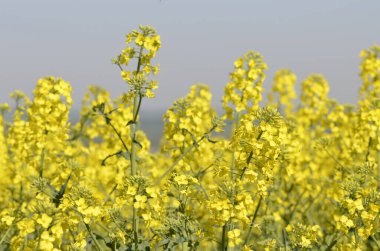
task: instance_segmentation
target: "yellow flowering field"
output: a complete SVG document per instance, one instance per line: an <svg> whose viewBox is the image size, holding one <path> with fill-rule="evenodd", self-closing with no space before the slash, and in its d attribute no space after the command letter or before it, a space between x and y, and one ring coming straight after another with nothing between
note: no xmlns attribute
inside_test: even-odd
<svg viewBox="0 0 380 251"><path fill-rule="evenodd" d="M155 90L159 85L155 78L159 68L154 59L161 46L160 37L151 26L141 26L126 36L126 47L113 61L127 85L120 87L120 96L112 100L107 90L92 85L83 99L79 122L71 125L69 118L72 101L70 84L61 78L47 77L38 80L31 99L20 91L12 92L13 104L1 104L0 112L0 250L265 250L380 250L380 47L376 45L360 52L360 75L362 83L357 104L342 104L328 96L329 84L322 75L314 74L301 81L301 93L296 93L297 76L289 69L278 70L273 80L265 80L267 66L261 54L250 50L231 64L230 81L225 85L222 103L225 112L219 115L211 105L212 96L207 85L193 85L186 96L179 99L163 114L164 130L158 152L150 151L151 142L141 128L142 104L155 96ZM263 95L268 95L267 101L262 103Z"/></svg>

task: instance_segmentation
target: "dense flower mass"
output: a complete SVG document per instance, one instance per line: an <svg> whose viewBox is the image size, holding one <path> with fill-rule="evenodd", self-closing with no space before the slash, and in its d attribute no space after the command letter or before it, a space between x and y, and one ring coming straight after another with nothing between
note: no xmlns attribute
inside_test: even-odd
<svg viewBox="0 0 380 251"><path fill-rule="evenodd" d="M198 84L191 87L189 94L173 103L163 117L164 131L158 153L150 150L151 143L140 127L139 117L143 101L153 97L157 82L151 79L158 71L158 66L152 63L161 46L160 37L152 27L141 26L126 36L127 47L113 60L126 84L126 91L115 99L111 99L107 91L99 87L91 86L84 98L79 121L72 126L68 115L72 104L70 84L61 78L48 77L38 80L32 99L18 91L11 93L16 105L0 104L0 250L262 250L380 250L380 47L374 46L361 52L360 76L363 82L357 105L341 104L328 96L329 84L322 75L314 74L301 81L301 93L296 95L297 76L289 69L281 69L275 75L272 88L264 83L267 66L259 52L250 51L235 61L223 98L224 114L218 114L211 104L212 95L207 85ZM267 104L263 103L264 88L269 90Z"/></svg>

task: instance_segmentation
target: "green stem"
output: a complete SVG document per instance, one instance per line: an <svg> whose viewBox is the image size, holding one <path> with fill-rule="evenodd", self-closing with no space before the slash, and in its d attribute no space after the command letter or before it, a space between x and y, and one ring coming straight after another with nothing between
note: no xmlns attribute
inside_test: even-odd
<svg viewBox="0 0 380 251"><path fill-rule="evenodd" d="M369 140L367 150L365 161L366 162L368 162L368 159L370 154L370 150L372 142L372 137L370 137Z"/></svg>
<svg viewBox="0 0 380 251"><path fill-rule="evenodd" d="M374 235L370 236L379 250L380 250L380 244Z"/></svg>
<svg viewBox="0 0 380 251"><path fill-rule="evenodd" d="M133 122L130 127L131 132L130 137L131 135L131 156L130 161L131 169L131 173L132 177L137 175L137 167L136 163L137 155L136 132L137 130L136 126L138 121L138 115L141 105L142 97L141 93L137 93L135 89L133 104ZM133 225L134 250L138 250L138 239L139 223L138 210L133 206L133 218L132 227ZM136 74L139 74L141 65L141 58L143 50L143 44L140 48L140 49L137 67Z"/></svg>
<svg viewBox="0 0 380 251"><path fill-rule="evenodd" d="M228 243L227 232L226 234L227 230L227 223L225 223L222 230L222 236L221 247L221 251L226 251L228 247Z"/></svg>
<svg viewBox="0 0 380 251"><path fill-rule="evenodd" d="M103 250L100 245L97 241L95 236L93 234L90 228L90 226L83 221L84 224L91 237L93 240L98 251L102 251Z"/></svg>
<svg viewBox="0 0 380 251"><path fill-rule="evenodd" d="M231 181L235 181L236 177L235 176L235 156L236 146L234 146L232 150L232 155L230 171L231 173ZM239 128L240 122L240 111L238 114L237 112L235 124L232 133L232 137L234 132L234 131Z"/></svg>
<svg viewBox="0 0 380 251"><path fill-rule="evenodd" d="M234 185L236 181L237 172L236 167L236 146L235 143L232 149L231 159L230 172L230 180ZM228 220L228 221L223 227L222 245L223 251L228 249L228 239L225 235L225 231L229 231L231 228L231 219ZM239 111L236 115L236 119L233 127L232 132L231 138L233 138L235 130L239 128L240 124L240 117L241 115ZM233 203L231 204L235 204L235 200L236 192L235 185L231 187L231 190L229 195L230 199ZM227 241L227 244L223 243Z"/></svg>
<svg viewBox="0 0 380 251"><path fill-rule="evenodd" d="M380 191L380 151L377 151L377 160L378 174L377 174L379 178L378 183L378 188Z"/></svg>
<svg viewBox="0 0 380 251"><path fill-rule="evenodd" d="M337 163L339 167L340 166L342 175L342 179L344 178L345 170L345 168L343 164L339 162L339 160L335 158L336 157L329 153L328 151L324 146L323 149L332 160Z"/></svg>
<svg viewBox="0 0 380 251"><path fill-rule="evenodd" d="M41 154L40 160L40 164L39 177L42 178L43 176L44 163L45 155L45 148L43 148Z"/></svg>
<svg viewBox="0 0 380 251"><path fill-rule="evenodd" d="M260 195L260 198L258 204L256 208L250 224L248 232L243 246L247 244L250 239L251 232L254 225L254 223L257 217L262 201L262 197Z"/></svg>
<svg viewBox="0 0 380 251"><path fill-rule="evenodd" d="M131 166L131 175L134 176L135 176L137 172L136 167L136 158L137 152L136 154L137 147L135 142L136 140L136 122L138 121L133 121L135 122L130 125L131 131L131 142L132 140L131 147L131 158L130 162ZM133 104L134 110L137 109L138 96L135 96L134 99Z"/></svg>
<svg viewBox="0 0 380 251"><path fill-rule="evenodd" d="M12 224L7 230L0 241L0 248L3 242L4 242L12 227Z"/></svg>
<svg viewBox="0 0 380 251"><path fill-rule="evenodd" d="M125 150L129 153L129 150L126 144L122 138L121 134L120 134L111 122L109 122L109 124L118 137L122 144Z"/></svg>
<svg viewBox="0 0 380 251"><path fill-rule="evenodd" d="M333 249L333 247L337 244L340 237L340 235L338 235L328 246L325 250L325 251L329 251Z"/></svg>
<svg viewBox="0 0 380 251"><path fill-rule="evenodd" d="M300 196L298 198L289 215L285 220L285 221L288 225L291 221L295 213L298 206L301 201L301 200L303 197L303 196L306 192L306 190L304 190Z"/></svg>
<svg viewBox="0 0 380 251"><path fill-rule="evenodd" d="M198 146L199 143L205 139L207 135L208 135L215 130L216 127L214 125L210 130L203 135L200 139L196 141L190 146L184 150L184 151L175 161L165 172L165 173L158 178L155 184L156 185L157 185L161 182L163 178L169 174L175 167L186 155L192 151L195 146Z"/></svg>
<svg viewBox="0 0 380 251"><path fill-rule="evenodd" d="M40 231L36 231L38 232L38 240L36 248L36 250L39 250L40 249L41 237L41 232Z"/></svg>
<svg viewBox="0 0 380 251"><path fill-rule="evenodd" d="M133 121L135 122L137 121L137 117L139 113L142 101L142 97L143 98L140 92L138 99L138 102L136 110L134 113L133 117Z"/></svg>
<svg viewBox="0 0 380 251"><path fill-rule="evenodd" d="M122 154L122 151L118 151L118 152L111 154L107 156L102 160L101 165L104 166L105 166L106 162L108 159L118 155Z"/></svg>
<svg viewBox="0 0 380 251"><path fill-rule="evenodd" d="M282 228L282 233L283 243L285 251L287 250L287 245L286 236L286 232L285 228Z"/></svg>
<svg viewBox="0 0 380 251"><path fill-rule="evenodd" d="M156 185L160 184L160 183L163 179L163 178L167 176L181 160L189 153L193 150L194 146L195 145L192 145L186 149L175 161L165 172L165 173L160 176L157 180L155 184Z"/></svg>
<svg viewBox="0 0 380 251"><path fill-rule="evenodd" d="M131 176L135 176L137 172L136 167L136 159L137 155L136 150L137 150L136 145L136 133L137 129L136 126L138 118L138 114L140 109L142 98L142 97L141 93L137 93L137 90L135 90L133 102L133 122L131 125L131 142L132 140L131 147L131 158L130 162L131 166ZM141 46L140 49L137 67L136 74L139 74L141 66L141 57L144 46Z"/></svg>
<svg viewBox="0 0 380 251"><path fill-rule="evenodd" d="M242 171L241 175L240 176L240 180L242 180L244 176L245 172L247 169L250 163L253 156L253 149L250 153L248 159L247 157L246 165Z"/></svg>
<svg viewBox="0 0 380 251"><path fill-rule="evenodd" d="M105 205L110 199L111 201L111 196L116 189L118 185L119 184L115 184L111 191L110 192L109 194L108 192L107 198L104 200L103 205Z"/></svg>
<svg viewBox="0 0 380 251"><path fill-rule="evenodd" d="M247 157L246 165L242 171L242 172L240 176L240 180L242 180L244 177L244 175L252 159L253 155L253 149L250 153L248 159ZM260 132L256 139L257 141L260 140L261 137L263 133L263 131L260 131Z"/></svg>

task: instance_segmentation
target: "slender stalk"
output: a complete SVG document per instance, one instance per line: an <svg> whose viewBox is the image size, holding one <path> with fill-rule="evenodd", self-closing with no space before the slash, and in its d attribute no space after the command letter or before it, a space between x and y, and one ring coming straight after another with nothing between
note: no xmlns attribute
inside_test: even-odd
<svg viewBox="0 0 380 251"><path fill-rule="evenodd" d="M303 196L306 192L306 190L304 190L300 196L298 198L289 215L285 221L288 225L290 223L295 213L298 206L301 201L301 200L303 197Z"/></svg>
<svg viewBox="0 0 380 251"><path fill-rule="evenodd" d="M337 238L332 241L325 250L325 251L329 251L333 249L333 247L337 244L340 237L340 236L341 235L337 236Z"/></svg>
<svg viewBox="0 0 380 251"><path fill-rule="evenodd" d="M250 239L250 237L253 226L258 214L262 201L262 197L260 195L260 198L258 204L256 208L250 224L248 232L243 246L247 244Z"/></svg>
<svg viewBox="0 0 380 251"><path fill-rule="evenodd" d="M40 230L37 231L38 235L38 240L36 248L36 250L39 250L40 248L41 238L41 234Z"/></svg>
<svg viewBox="0 0 380 251"><path fill-rule="evenodd" d="M136 126L137 120L136 122L137 117L137 113L136 115L138 104L138 100L139 98L136 94L133 101L133 107L134 113L133 117L133 122L135 122L130 125L131 131L131 142L132 140L131 147L131 161L130 159L131 167L131 175L134 176L135 176L137 172L136 169L136 158L137 152L136 154L137 147L135 142L136 140Z"/></svg>
<svg viewBox="0 0 380 251"><path fill-rule="evenodd" d="M231 219L229 219L223 226L221 246L222 250L224 251L228 249L228 236L226 236L226 231L230 230L231 228ZM236 146L233 146L231 159L230 172L230 178L233 183L236 181L236 175L238 175L236 169L236 157L235 159ZM240 120L241 114L239 111L236 115L236 117L234 125L232 129L231 138L234 136L234 131L239 128L240 124ZM231 200L234 200L236 192L235 187L232 187L230 196ZM241 178L244 174L245 170L243 170L242 174L238 177ZM251 156L250 155L249 159L253 157ZM233 204L235 203L234 201Z"/></svg>
<svg viewBox="0 0 380 251"><path fill-rule="evenodd" d="M43 148L41 153L40 162L39 177L42 178L43 176L44 165L45 153L45 148Z"/></svg>
<svg viewBox="0 0 380 251"><path fill-rule="evenodd" d="M118 155L122 154L122 151L118 151L118 152L111 154L107 156L102 160L101 165L104 166L105 166L106 162L108 159Z"/></svg>
<svg viewBox="0 0 380 251"><path fill-rule="evenodd" d="M130 126L131 130L131 135L130 133L131 139L131 158L130 162L131 166L131 176L135 176L137 172L136 167L136 159L137 155L136 150L137 150L136 145L136 132L137 130L136 125L138 121L138 114L141 106L142 96L137 90L135 90L133 102L133 122ZM141 57L144 46L143 48L143 44L140 48L138 62L137 67L136 74L139 74L141 66Z"/></svg>
<svg viewBox="0 0 380 251"><path fill-rule="evenodd" d="M100 245L97 241L96 238L92 232L89 225L83 222L84 223L86 228L89 233L95 244L95 246L98 251L102 251L103 250Z"/></svg>
<svg viewBox="0 0 380 251"><path fill-rule="evenodd" d="M333 155L324 147L322 148L333 161L337 163L335 164L339 164L337 165L340 166L342 174L341 175L343 180L345 172L345 168L343 164L339 162L339 160Z"/></svg>
<svg viewBox="0 0 380 251"><path fill-rule="evenodd" d="M108 192L107 198L104 200L103 205L105 205L110 199L111 201L111 196L116 189L118 185L119 184L115 184L111 191L110 192L109 194Z"/></svg>
<svg viewBox="0 0 380 251"><path fill-rule="evenodd" d="M253 156L253 149L250 153L248 159L247 157L246 165L243 169L241 174L240 175L240 180L242 180L244 176L245 172L247 169Z"/></svg>
<svg viewBox="0 0 380 251"><path fill-rule="evenodd" d="M247 157L246 165L242 171L242 173L240 175L240 179L241 181L244 177L244 175L252 159L253 155L253 149L250 153L248 159ZM263 133L263 131L260 131L260 132L257 138L256 139L257 141L260 140L261 137Z"/></svg>
<svg viewBox="0 0 380 251"><path fill-rule="evenodd" d="M370 150L372 142L372 137L370 137L369 140L367 150L365 161L368 162L368 159L370 154Z"/></svg>
<svg viewBox="0 0 380 251"><path fill-rule="evenodd" d="M185 156L193 150L194 146L194 144L192 145L186 149L185 150L174 162L165 172L165 173L160 176L157 180L155 184L156 185L160 184L160 183L175 167Z"/></svg>
<svg viewBox="0 0 380 251"><path fill-rule="evenodd" d="M230 171L231 173L231 180L234 181L236 177L235 176L235 156L236 146L234 146L232 150L232 155ZM235 129L239 128L240 122L240 113L237 113L236 118L235 124L232 133L232 138Z"/></svg>
<svg viewBox="0 0 380 251"><path fill-rule="evenodd" d="M228 247L228 240L226 232L227 232L227 223L225 223L222 229L222 236L221 247L221 251L226 251Z"/></svg>
<svg viewBox="0 0 380 251"><path fill-rule="evenodd" d="M131 141L131 156L130 160L131 170L131 175L136 177L137 173L137 166L136 164L137 154L136 133L137 129L136 125L138 121L138 115L141 105L142 97L141 93L137 93L137 90L135 90L133 102L133 122L130 126L131 134L130 133ZM134 250L138 250L138 240L139 222L138 211L133 205L133 220L132 224L133 228L134 244ZM141 66L141 58L143 50L143 44L140 48L137 67L136 74L139 74Z"/></svg>
<svg viewBox="0 0 380 251"><path fill-rule="evenodd" d="M373 234L372 236L370 236L379 250L380 250L380 243L379 242Z"/></svg>
<svg viewBox="0 0 380 251"><path fill-rule="evenodd" d="M120 64L117 63L116 65L118 66L121 71L123 71L123 69Z"/></svg>
<svg viewBox="0 0 380 251"><path fill-rule="evenodd" d="M121 142L124 148L128 153L130 152L126 144L122 138L121 134L120 134L111 122L109 122L109 124L116 134Z"/></svg>
<svg viewBox="0 0 380 251"><path fill-rule="evenodd" d="M11 225L4 234L0 241L0 247L5 240L7 236L11 230L12 229L12 225Z"/></svg>
<svg viewBox="0 0 380 251"><path fill-rule="evenodd" d="M143 98L140 92L138 99L138 103L137 106L136 111L134 111L133 117L133 121L135 122L137 121L137 117L139 113L142 101L142 97Z"/></svg>
<svg viewBox="0 0 380 251"><path fill-rule="evenodd" d="M205 139L206 135L210 134L216 127L214 126L197 141L195 142L190 146L186 149L184 151L175 161L165 172L165 173L158 178L155 184L156 185L157 185L161 182L163 178L169 174L174 168L186 155L192 151L194 147L198 145L199 143Z"/></svg>
<svg viewBox="0 0 380 251"><path fill-rule="evenodd" d="M283 243L285 251L287 250L287 245L286 236L286 232L285 228L282 228L282 233Z"/></svg>
<svg viewBox="0 0 380 251"><path fill-rule="evenodd" d="M377 162L378 172L377 174L379 179L378 182L378 188L380 191L380 151L377 151ZM379 130L378 128L377 132L378 138L380 135Z"/></svg>
<svg viewBox="0 0 380 251"><path fill-rule="evenodd" d="M230 229L230 225L231 221L230 218L223 226L221 241L221 249L222 251L226 251L228 248L228 237L225 233ZM231 182L235 182L236 180L236 176L237 174L235 169L236 163L235 153L236 151L236 146L233 146L231 159L230 172L230 176ZM234 125L232 129L231 138L235 135L234 134L235 129L239 128L240 122L240 117L241 115L239 111L236 115L236 119ZM232 187L231 191L230 198L234 198L236 193L234 187ZM244 176L245 169L242 174L238 177L242 177L243 174Z"/></svg>
<svg viewBox="0 0 380 251"><path fill-rule="evenodd" d="M175 161L165 172L164 174L159 177L155 183L155 185L157 185L161 182L163 178L169 174L175 167L186 155L192 151L194 147L198 145L199 143L205 139L207 135L208 135L215 130L216 126L213 126L210 130L203 135L200 139L196 141L190 146L184 150L184 151Z"/></svg>

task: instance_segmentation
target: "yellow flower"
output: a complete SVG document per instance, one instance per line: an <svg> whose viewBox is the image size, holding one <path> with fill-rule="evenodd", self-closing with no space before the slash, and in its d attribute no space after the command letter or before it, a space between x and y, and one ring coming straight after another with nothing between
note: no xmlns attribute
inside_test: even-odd
<svg viewBox="0 0 380 251"><path fill-rule="evenodd" d="M364 208L362 203L362 199L357 199L354 203L356 210L360 211L364 210Z"/></svg>
<svg viewBox="0 0 380 251"><path fill-rule="evenodd" d="M50 251L53 250L54 246L53 243L55 239L54 237L50 236L49 232L48 231L44 231L41 235L40 248L42 250Z"/></svg>
<svg viewBox="0 0 380 251"><path fill-rule="evenodd" d="M137 187L135 186L128 186L127 190L127 194L130 195L134 196L135 194L136 196L137 191Z"/></svg>
<svg viewBox="0 0 380 251"><path fill-rule="evenodd" d="M354 226L354 222L346 216L344 215L342 216L341 216L340 220L346 227L351 228Z"/></svg>
<svg viewBox="0 0 380 251"><path fill-rule="evenodd" d="M228 231L227 235L228 237L230 246L233 247L240 245L242 242L241 238L240 240L240 236L241 232L240 229L233 229L232 231Z"/></svg>
<svg viewBox="0 0 380 251"><path fill-rule="evenodd" d="M309 248L311 245L311 241L307 238L304 236L302 236L301 239L301 246L305 248Z"/></svg>
<svg viewBox="0 0 380 251"><path fill-rule="evenodd" d="M175 199L173 199L173 206L176 208L178 208L181 204L179 200Z"/></svg>
<svg viewBox="0 0 380 251"><path fill-rule="evenodd" d="M35 224L33 220L31 219L24 219L17 223L17 226L20 232L20 236L24 237L25 236L29 234L34 232L35 230Z"/></svg>
<svg viewBox="0 0 380 251"><path fill-rule="evenodd" d="M244 62L242 58L238 58L240 59L237 59L234 63L235 68L241 68L242 67Z"/></svg>
<svg viewBox="0 0 380 251"><path fill-rule="evenodd" d="M155 93L148 89L146 92L146 97L150 98L154 98L155 97Z"/></svg>
<svg viewBox="0 0 380 251"><path fill-rule="evenodd" d="M184 175L179 175L175 177L174 180L178 185L188 185L188 180L186 176Z"/></svg>
<svg viewBox="0 0 380 251"><path fill-rule="evenodd" d="M131 73L128 71L124 71L126 70L122 71L121 70L121 74L122 78L126 81L129 81L130 79Z"/></svg>
<svg viewBox="0 0 380 251"><path fill-rule="evenodd" d="M16 217L8 216L10 215L6 215L2 217L1 220L3 222L8 226L11 226L15 218Z"/></svg>
<svg viewBox="0 0 380 251"><path fill-rule="evenodd" d="M157 198L157 197L159 193L160 192L158 188L148 187L147 189L146 187L146 192L153 198Z"/></svg>
<svg viewBox="0 0 380 251"><path fill-rule="evenodd" d="M142 34L138 34L135 40L136 45L142 46L145 40L145 38Z"/></svg>
<svg viewBox="0 0 380 251"><path fill-rule="evenodd" d="M147 197L144 195L136 195L135 198L134 207L137 208L144 208L145 206L145 202L147 201Z"/></svg>
<svg viewBox="0 0 380 251"><path fill-rule="evenodd" d="M43 227L47 229L52 221L53 219L48 215L44 213L45 214L43 214L37 219L37 223L38 223Z"/></svg>
<svg viewBox="0 0 380 251"><path fill-rule="evenodd" d="M147 50L154 52L156 52L161 46L160 36L158 35L154 35L156 36L148 37L146 38L144 46Z"/></svg>

